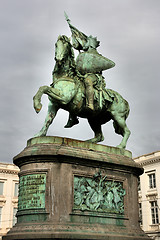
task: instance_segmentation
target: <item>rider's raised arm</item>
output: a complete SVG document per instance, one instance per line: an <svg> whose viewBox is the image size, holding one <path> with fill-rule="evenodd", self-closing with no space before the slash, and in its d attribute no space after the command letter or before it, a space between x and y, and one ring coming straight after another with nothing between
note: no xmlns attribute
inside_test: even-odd
<svg viewBox="0 0 160 240"><path fill-rule="evenodd" d="M72 33L72 44L75 49L80 51L81 49L82 51L87 42L88 37L83 33L73 26L70 22L70 20L65 12L64 13L65 17L67 22L68 23Z"/></svg>

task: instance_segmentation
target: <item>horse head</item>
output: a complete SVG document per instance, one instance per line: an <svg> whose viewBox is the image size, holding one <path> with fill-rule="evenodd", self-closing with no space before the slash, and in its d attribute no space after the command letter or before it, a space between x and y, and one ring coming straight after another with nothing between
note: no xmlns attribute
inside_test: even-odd
<svg viewBox="0 0 160 240"><path fill-rule="evenodd" d="M64 35L60 36L59 35L58 39L55 45L55 60L60 66L63 63L70 57L74 59L74 53L72 47L72 46L68 37Z"/></svg>

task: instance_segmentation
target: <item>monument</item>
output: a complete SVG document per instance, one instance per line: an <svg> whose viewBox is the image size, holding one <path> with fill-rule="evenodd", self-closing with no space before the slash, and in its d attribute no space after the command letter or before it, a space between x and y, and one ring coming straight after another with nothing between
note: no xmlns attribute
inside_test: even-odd
<svg viewBox="0 0 160 240"><path fill-rule="evenodd" d="M96 239L119 240L145 240L149 239L145 233L141 230L138 220L138 201L137 182L138 176L143 173L143 169L133 161L131 151L125 150L130 131L125 123L129 113L129 104L120 94L110 89L105 89L105 83L102 72L115 66L114 62L98 53L97 48L100 42L94 37L85 35L72 25L67 15L65 14L68 23L72 33L72 44L67 36L59 36L55 46L55 57L56 63L53 72L53 81L50 87L46 86L40 87L34 98L34 107L37 113L41 110L41 98L43 94L47 94L49 98L48 112L42 129L31 139L27 141L27 147L14 158L14 162L20 169L20 173L17 221L15 225L2 240L35 239ZM60 108L66 109L69 113L69 118L65 127L69 128L79 123L78 117L87 118L90 126L94 133L94 137L86 141L77 140L59 137L46 136L49 127ZM103 141L104 137L100 126L112 119L116 134L122 135L122 141L116 148L95 143ZM75 62L73 48L80 52Z"/></svg>

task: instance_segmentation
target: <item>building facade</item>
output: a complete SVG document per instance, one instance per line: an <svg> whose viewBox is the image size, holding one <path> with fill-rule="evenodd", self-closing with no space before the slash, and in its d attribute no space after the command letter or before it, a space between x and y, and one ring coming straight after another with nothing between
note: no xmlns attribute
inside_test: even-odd
<svg viewBox="0 0 160 240"><path fill-rule="evenodd" d="M148 154L144 155L143 155L134 159L135 161L136 162L140 164L144 169L144 173L140 176L138 189L139 197L139 208L140 224L142 228L151 238L156 240L160 240L160 151L159 151Z"/></svg>
<svg viewBox="0 0 160 240"><path fill-rule="evenodd" d="M18 175L19 169L18 167L12 164L0 163L0 239L2 239L2 236L6 234L9 230L16 222L16 218L15 216L17 211L18 203L18 187L19 179Z"/></svg>

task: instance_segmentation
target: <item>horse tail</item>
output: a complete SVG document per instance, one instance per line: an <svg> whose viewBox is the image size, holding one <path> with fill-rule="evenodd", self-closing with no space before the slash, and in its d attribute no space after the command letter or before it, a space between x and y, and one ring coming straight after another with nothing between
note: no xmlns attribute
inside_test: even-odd
<svg viewBox="0 0 160 240"><path fill-rule="evenodd" d="M115 120L113 123L113 125L115 130L115 134L116 133L123 136L124 134L124 129L120 126L119 125ZM129 110L124 117L125 121L126 120L129 114Z"/></svg>
<svg viewBox="0 0 160 240"><path fill-rule="evenodd" d="M126 109L124 116L125 120L126 120L129 114L130 110L129 103L124 99L123 99L125 103Z"/></svg>
<svg viewBox="0 0 160 240"><path fill-rule="evenodd" d="M121 110L120 111L120 115L119 115L125 122L129 114L130 110L129 104L120 94L115 91L111 90L112 92L113 95L114 93L114 99L112 104L114 105L114 103L117 105L119 105ZM122 127L121 126L117 121L114 121L113 124L114 128L116 133L122 135L123 137L124 133L124 128Z"/></svg>

